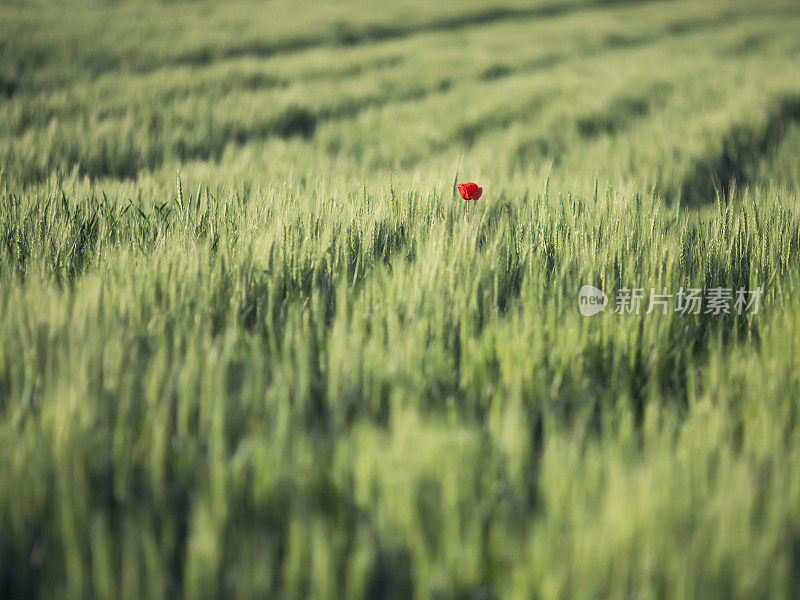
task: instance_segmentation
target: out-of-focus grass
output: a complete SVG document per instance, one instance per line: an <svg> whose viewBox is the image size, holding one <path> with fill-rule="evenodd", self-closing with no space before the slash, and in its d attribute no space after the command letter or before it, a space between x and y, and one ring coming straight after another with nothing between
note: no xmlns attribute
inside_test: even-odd
<svg viewBox="0 0 800 600"><path fill-rule="evenodd" d="M792 3L681 2L449 4L339 4L320 10L310 3L72 2L62 20L44 3L20 2L0 6L0 161L0 594L4 597L475 597L796 597L800 591L800 404L800 300L800 223L798 189L800 15ZM611 295L620 287L765 289L757 315L579 315L576 291L591 282ZM466 207L450 189L457 175L485 186L480 202Z"/></svg>

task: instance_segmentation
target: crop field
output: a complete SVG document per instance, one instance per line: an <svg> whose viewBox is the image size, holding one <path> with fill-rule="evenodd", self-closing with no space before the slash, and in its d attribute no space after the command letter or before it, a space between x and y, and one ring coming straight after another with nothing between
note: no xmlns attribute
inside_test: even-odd
<svg viewBox="0 0 800 600"><path fill-rule="evenodd" d="M0 0L0 598L350 598L512 599L800 598L800 4L795 0L394 0L320 2L309 0ZM578 292L586 284L606 295L606 309L585 317ZM480 200L463 200L455 187L465 181L483 186ZM697 311L678 310L689 288L706 301ZM720 288L733 294L724 310L710 310ZM619 304L630 289L643 290L641 306Z"/></svg>

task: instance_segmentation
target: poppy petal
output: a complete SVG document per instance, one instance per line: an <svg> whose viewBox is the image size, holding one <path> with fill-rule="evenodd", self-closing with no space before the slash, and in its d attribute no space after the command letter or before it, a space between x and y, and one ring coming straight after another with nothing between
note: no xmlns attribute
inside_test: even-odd
<svg viewBox="0 0 800 600"><path fill-rule="evenodd" d="M462 198L466 200L476 200L480 198L482 194L482 188L473 182L466 182L468 183L459 184L457 188Z"/></svg>

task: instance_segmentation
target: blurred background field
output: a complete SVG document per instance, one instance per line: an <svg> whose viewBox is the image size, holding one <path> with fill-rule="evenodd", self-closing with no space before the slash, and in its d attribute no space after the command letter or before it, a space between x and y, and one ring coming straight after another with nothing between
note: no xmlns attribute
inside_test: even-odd
<svg viewBox="0 0 800 600"><path fill-rule="evenodd" d="M532 1L298 1L3 0L0 14L0 598L797 598L800 592L800 5L794 0ZM620 287L765 289L758 315L579 315L576 292L589 282L612 294ZM485 189L481 200L468 207L453 191L455 181L475 181Z"/></svg>

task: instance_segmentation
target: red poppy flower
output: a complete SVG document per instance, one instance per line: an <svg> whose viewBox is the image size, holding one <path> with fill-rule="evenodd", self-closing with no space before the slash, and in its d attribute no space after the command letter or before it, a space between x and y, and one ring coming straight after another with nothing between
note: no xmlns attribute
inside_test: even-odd
<svg viewBox="0 0 800 600"><path fill-rule="evenodd" d="M481 197L483 188L472 182L467 183L459 184L457 188L461 196L465 200L470 200L477 201Z"/></svg>

